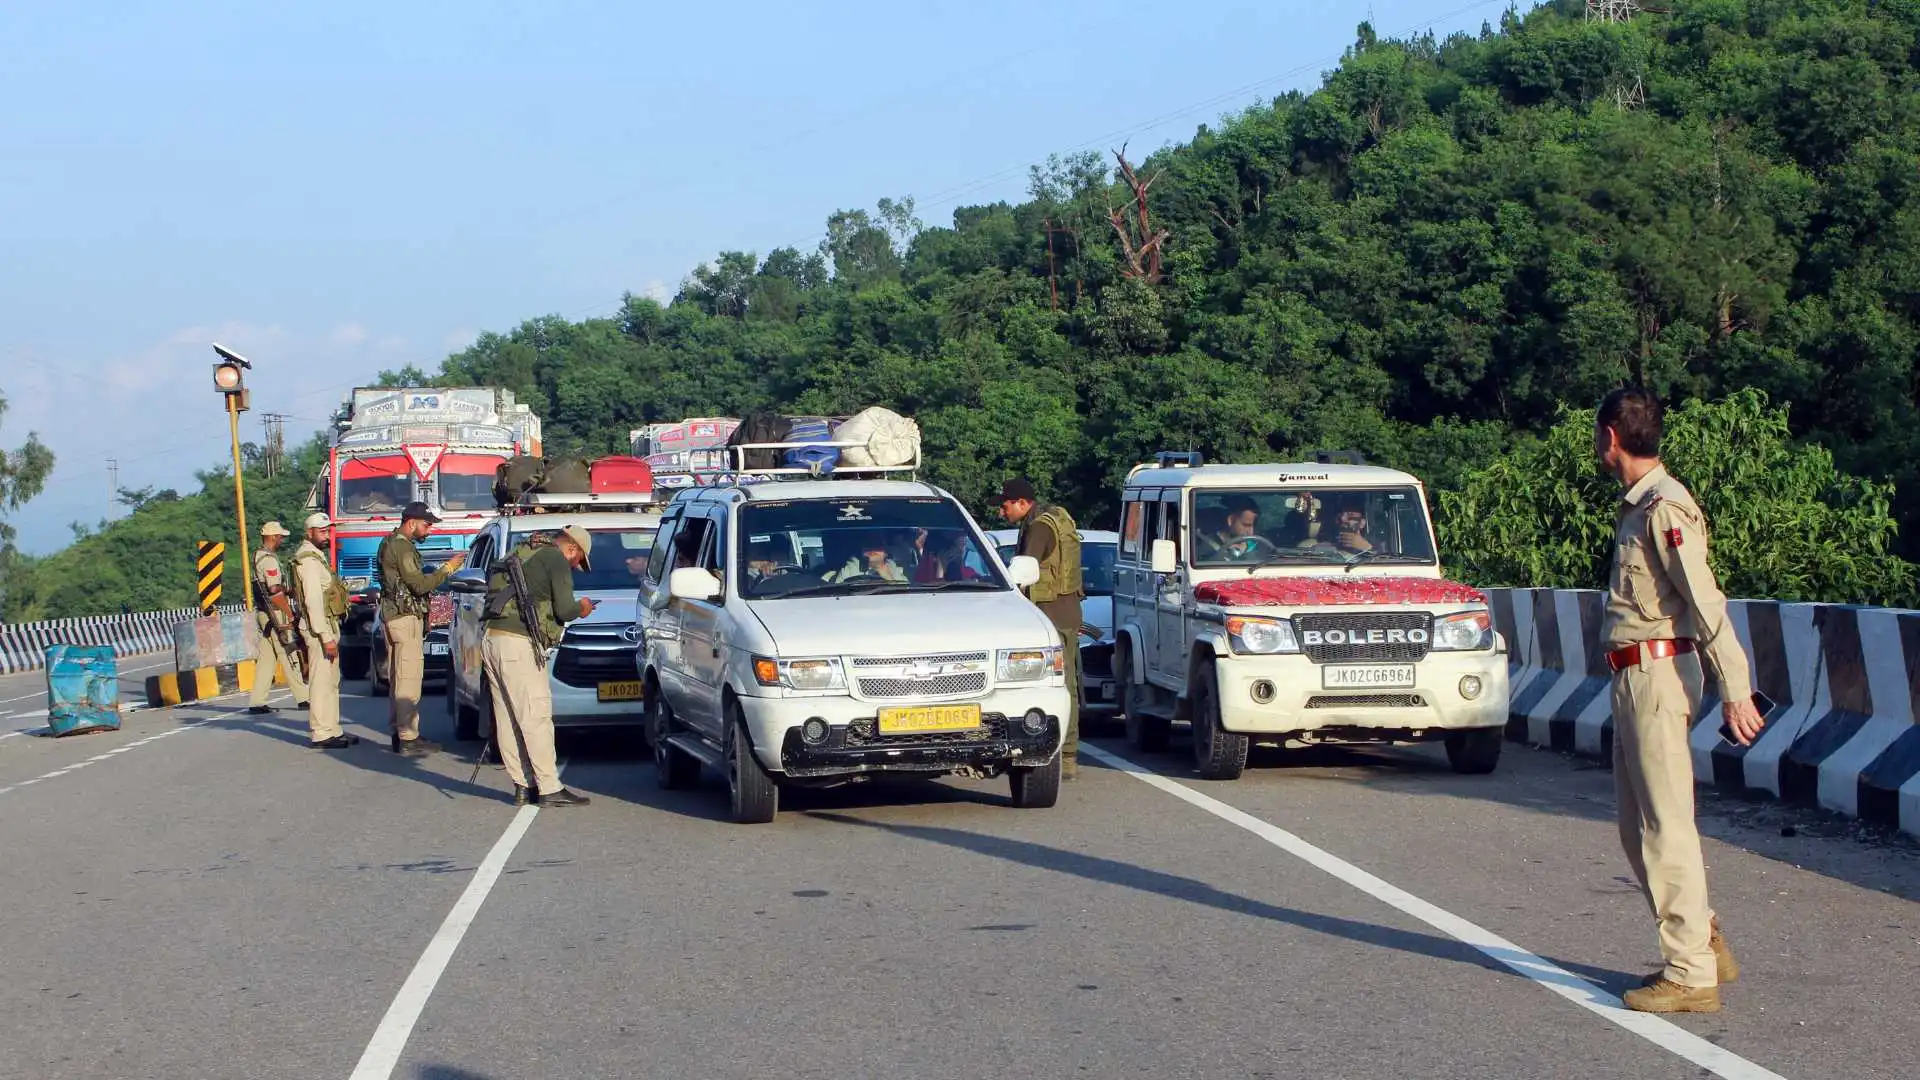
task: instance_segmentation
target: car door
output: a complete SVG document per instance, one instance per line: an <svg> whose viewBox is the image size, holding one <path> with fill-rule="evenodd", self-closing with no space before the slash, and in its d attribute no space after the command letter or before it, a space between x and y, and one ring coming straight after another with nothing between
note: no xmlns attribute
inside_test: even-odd
<svg viewBox="0 0 1920 1080"><path fill-rule="evenodd" d="M710 601L681 600L681 653L689 695L699 704L688 716L689 721L717 739L722 733L724 714L721 704L723 686L724 644L722 634L726 587L727 548L726 507L709 508L700 518L703 535L692 564L710 572L723 583L721 595Z"/></svg>
<svg viewBox="0 0 1920 1080"><path fill-rule="evenodd" d="M684 508L674 507L664 515L648 565L643 636L643 673L650 668L659 681L660 690L677 715L683 709L685 694L679 675L680 613L667 593L668 582L675 565L674 554L685 513Z"/></svg>
<svg viewBox="0 0 1920 1080"><path fill-rule="evenodd" d="M1136 624L1136 642L1141 662L1128 661L1139 671L1151 670L1154 662L1154 642L1157 636L1157 609L1152 601L1152 579L1148 550L1152 533L1152 512L1157 502L1157 492L1130 488L1123 497L1120 543L1115 565L1114 626L1118 628L1132 623Z"/></svg>
<svg viewBox="0 0 1920 1080"><path fill-rule="evenodd" d="M1186 544L1183 537L1184 518L1183 505L1184 487L1162 490L1157 501L1157 524L1155 538L1173 541L1177 552L1175 572L1168 575L1154 575L1155 607L1158 614L1156 636L1156 682L1177 692L1183 690L1185 681L1187 599L1190 594Z"/></svg>
<svg viewBox="0 0 1920 1080"><path fill-rule="evenodd" d="M485 594L456 594L453 625L451 630L453 689L457 701L478 707L480 703L482 662L481 647L484 634L483 618ZM478 533L469 550L469 560L463 568L487 569L499 547L492 525Z"/></svg>

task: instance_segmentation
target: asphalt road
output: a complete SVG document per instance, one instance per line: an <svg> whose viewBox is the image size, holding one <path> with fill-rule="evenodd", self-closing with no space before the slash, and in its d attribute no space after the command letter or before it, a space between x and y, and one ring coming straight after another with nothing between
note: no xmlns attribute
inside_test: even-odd
<svg viewBox="0 0 1920 1080"><path fill-rule="evenodd" d="M1920 857L1913 845L1819 815L1707 798L1702 809L1715 901L1745 969L1722 1014L1661 1020L1623 1013L1613 998L1656 964L1654 929L1618 855L1607 772L1569 758L1512 747L1494 777L1456 777L1425 751L1263 756L1238 783L1195 782L1178 754L1132 760L1120 741L1099 739L1055 810L1013 810L1002 783L906 783L791 796L772 826L728 825L718 778L689 793L658 790L649 763L614 738L564 739L568 785L595 798L587 809L514 810L498 768L471 776L473 746L423 761L399 761L383 747L385 702L350 697L349 728L369 740L344 754L305 749L304 713L249 718L242 700L130 714L122 731L56 740L27 734L0 740L0 1078L262 1078L834 1077L1672 1077L1911 1078L1920 989ZM0 734L34 724L32 700L0 701ZM440 697L427 699L427 735L451 742ZM39 676L0 679L0 700L34 692Z"/></svg>

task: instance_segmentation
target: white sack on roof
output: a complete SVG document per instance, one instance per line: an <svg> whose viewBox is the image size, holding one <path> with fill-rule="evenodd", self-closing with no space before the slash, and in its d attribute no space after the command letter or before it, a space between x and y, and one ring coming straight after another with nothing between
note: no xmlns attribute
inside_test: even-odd
<svg viewBox="0 0 1920 1080"><path fill-rule="evenodd" d="M833 441L854 444L842 448L841 465L853 467L885 467L911 465L918 459L920 447L920 431L915 421L881 407L872 407L859 413L842 423L833 433Z"/></svg>

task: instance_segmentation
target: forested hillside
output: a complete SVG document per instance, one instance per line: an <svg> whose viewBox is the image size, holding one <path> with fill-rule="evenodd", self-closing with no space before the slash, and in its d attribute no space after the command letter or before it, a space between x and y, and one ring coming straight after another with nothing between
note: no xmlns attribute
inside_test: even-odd
<svg viewBox="0 0 1920 1080"><path fill-rule="evenodd" d="M549 448L617 450L640 423L765 406L844 413L879 402L917 417L928 436L932 476L979 507L1002 476L1022 472L1093 525L1112 522L1116 478L1156 448L1197 448L1219 459L1264 459L1332 446L1412 468L1445 492L1479 492L1452 507L1484 506L1489 478L1537 460L1562 409L1590 407L1609 387L1641 380L1674 400L1740 398L1744 416L1781 408L1809 466L1752 477L1756 493L1799 508L1719 522L1718 533L1798 521L1817 531L1787 559L1765 549L1765 536L1737 534L1726 550L1756 553L1741 580L1788 595L1881 602L1910 600L1911 568L1886 552L1920 553L1920 434L1914 364L1920 345L1920 0L1678 0L1621 26L1585 21L1580 0L1561 0L1473 35L1383 42L1368 27L1319 91L1267 101L1140 160L1085 153L1034 168L1027 201L959 208L948 226L922 227L908 198L832 215L820 251L725 252L693 272L670 304L630 295L612 316L579 322L546 316L482 338L429 375L444 383L507 385L544 414ZM1477 576L1541 575L1519 584L1593 584L1585 525L1522 544L1573 544L1579 551L1544 561L1468 543L1449 519L1449 547L1474 547ZM1564 483L1503 495L1501 512L1550 523L1566 520ZM1809 576L1805 562L1843 545L1858 572ZM1777 492L1764 487L1774 474L1800 478Z"/></svg>

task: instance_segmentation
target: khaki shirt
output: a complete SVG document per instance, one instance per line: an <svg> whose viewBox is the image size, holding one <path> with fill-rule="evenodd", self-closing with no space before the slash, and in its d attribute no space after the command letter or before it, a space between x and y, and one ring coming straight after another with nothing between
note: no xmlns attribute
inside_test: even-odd
<svg viewBox="0 0 1920 1080"><path fill-rule="evenodd" d="M1727 604L1708 562L1708 531L1703 514L1688 490L1658 465L1625 493L1617 521L1614 559L1606 605L1603 642L1608 651L1650 640L1685 638L1696 641L1705 666L1716 679L1724 701L1742 701L1752 695L1748 660L1728 616Z"/></svg>
<svg viewBox="0 0 1920 1080"><path fill-rule="evenodd" d="M255 552L254 559L256 594L257 606L264 610L267 605L267 597L277 590L283 590L289 586L279 559L275 553L264 548Z"/></svg>
<svg viewBox="0 0 1920 1080"><path fill-rule="evenodd" d="M327 615L326 595L332 576L326 561L326 552L304 539L294 553L294 572L295 592L302 618L303 633L323 644L338 641L339 629L335 621Z"/></svg>

